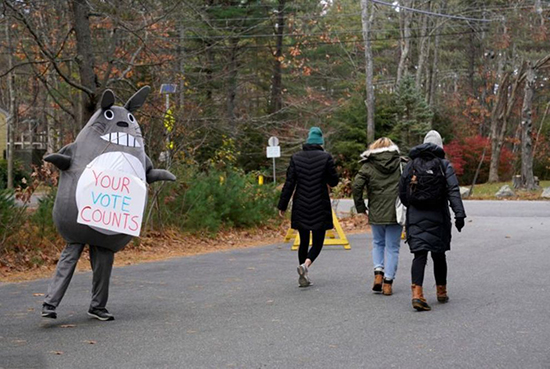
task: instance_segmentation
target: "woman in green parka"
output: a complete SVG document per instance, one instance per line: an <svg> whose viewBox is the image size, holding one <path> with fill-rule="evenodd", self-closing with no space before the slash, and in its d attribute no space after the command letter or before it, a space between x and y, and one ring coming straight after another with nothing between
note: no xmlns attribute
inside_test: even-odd
<svg viewBox="0 0 550 369"><path fill-rule="evenodd" d="M354 201L358 213L366 214L372 230L373 238L373 246L372 253L374 268L374 281L372 291L381 292L385 295L392 295L392 285L397 270L402 226L397 223L395 204L398 194L398 186L401 173L400 166L401 161L399 149L389 138L383 137L371 144L368 150L361 154L363 164L352 185ZM365 186L367 190L368 210L365 204L363 194Z"/></svg>

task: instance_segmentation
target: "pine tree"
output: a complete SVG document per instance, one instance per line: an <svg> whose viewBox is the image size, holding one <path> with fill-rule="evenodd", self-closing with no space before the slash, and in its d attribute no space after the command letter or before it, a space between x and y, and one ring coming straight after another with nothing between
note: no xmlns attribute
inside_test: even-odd
<svg viewBox="0 0 550 369"><path fill-rule="evenodd" d="M399 144L402 152L406 152L412 147L422 142L422 138L431 128L431 123L434 115L425 99L415 85L415 80L412 76L408 75L401 80L396 93L397 122L393 130L393 136L398 137Z"/></svg>

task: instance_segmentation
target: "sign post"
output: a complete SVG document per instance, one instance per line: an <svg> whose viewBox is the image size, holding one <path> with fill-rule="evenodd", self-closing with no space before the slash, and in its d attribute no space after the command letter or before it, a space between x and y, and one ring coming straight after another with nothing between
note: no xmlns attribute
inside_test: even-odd
<svg viewBox="0 0 550 369"><path fill-rule="evenodd" d="M273 160L273 182L275 185L276 181L276 158L280 157L281 155L279 143L279 139L277 137L273 136L271 137L270 137L268 141L267 154L267 158L272 158Z"/></svg>
<svg viewBox="0 0 550 369"><path fill-rule="evenodd" d="M166 146L165 157L168 170L171 165L171 152L173 148L173 142L171 141L171 137L172 131L174 127L175 120L170 109L170 102L169 95L176 93L177 85L175 84L162 84L161 87L160 93L165 95L165 105L166 111L164 120L164 124L167 132L166 139Z"/></svg>

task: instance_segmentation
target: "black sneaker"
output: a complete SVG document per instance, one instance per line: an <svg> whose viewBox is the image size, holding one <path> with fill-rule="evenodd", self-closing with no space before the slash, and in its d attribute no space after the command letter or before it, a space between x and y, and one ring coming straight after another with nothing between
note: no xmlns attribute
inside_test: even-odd
<svg viewBox="0 0 550 369"><path fill-rule="evenodd" d="M42 307L42 311L41 316L45 318L55 319L57 318L56 307L52 305L45 303L44 303Z"/></svg>
<svg viewBox="0 0 550 369"><path fill-rule="evenodd" d="M91 317L95 318L101 321L110 321L114 320L114 316L111 314L105 309L101 310L97 309L90 309L87 314Z"/></svg>

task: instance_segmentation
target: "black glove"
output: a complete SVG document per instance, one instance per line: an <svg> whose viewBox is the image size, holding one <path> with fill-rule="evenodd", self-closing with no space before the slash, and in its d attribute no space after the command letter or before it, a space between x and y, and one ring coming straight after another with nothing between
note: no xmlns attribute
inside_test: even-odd
<svg viewBox="0 0 550 369"><path fill-rule="evenodd" d="M460 217L455 219L455 226L460 233L465 224L464 218Z"/></svg>

